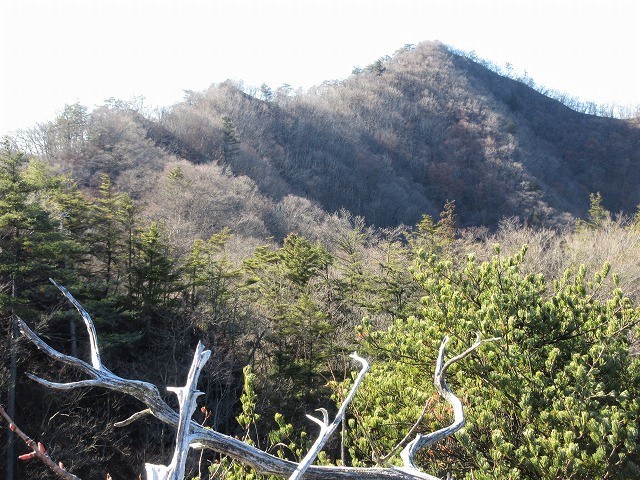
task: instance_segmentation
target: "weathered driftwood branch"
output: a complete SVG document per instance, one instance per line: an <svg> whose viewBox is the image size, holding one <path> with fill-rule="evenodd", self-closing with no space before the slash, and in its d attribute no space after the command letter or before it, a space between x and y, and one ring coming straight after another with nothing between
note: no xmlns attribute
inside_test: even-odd
<svg viewBox="0 0 640 480"><path fill-rule="evenodd" d="M198 342L185 387L168 387L168 390L174 392L178 397L180 411L176 439L176 444L172 460L169 466L148 464L145 465L147 480L183 480L185 473L185 467L190 444L192 439L189 430L192 415L195 410L197 397L203 393L196 390L197 383L201 370L211 354L211 350L205 350L202 343Z"/></svg>
<svg viewBox="0 0 640 480"><path fill-rule="evenodd" d="M86 386L101 387L127 394L139 400L146 408L116 425L125 425L149 413L161 421L178 429L176 452L171 465L178 465L187 453L187 444L194 447L211 449L235 459L262 474L284 477L300 478L304 474L304 479L360 479L364 480L405 479L438 480L432 476L418 470L412 460L419 449L452 434L464 425L464 420L461 401L449 390L444 378L447 368L452 364L468 355L483 343L479 338L468 350L444 363L444 352L448 338L442 341L436 366L435 383L440 394L454 406L455 421L452 425L428 435L418 435L405 449L401 455L404 462L404 467L368 468L333 466L315 466L311 464L331 433L326 410L323 421L311 417L322 426L318 439L301 465L277 457L237 439L203 427L190 419L195 403L195 395L188 396L188 392L195 388L197 377L208 355L199 344L191 369L193 381L183 388L175 389L181 403L181 414L176 413L162 398L156 386L146 382L121 378L104 367L100 359L96 333L90 316L65 288L53 282L79 311L87 327L91 350L91 364L72 356L66 355L52 348L30 329L24 321L18 319L19 329L34 345L52 358L76 368L86 374L90 379L65 383L52 382L28 373L28 376L48 388L67 390ZM343 404L333 423L339 422L368 368L365 361L357 357L363 366L349 395ZM167 474L169 467L163 467L151 472Z"/></svg>
<svg viewBox="0 0 640 480"><path fill-rule="evenodd" d="M67 289L51 278L49 279L63 294L74 306L78 311L82 317L88 333L90 348L91 361L94 368L101 370L106 370L101 361L96 331L95 326L90 316L77 300L73 297Z"/></svg>
<svg viewBox="0 0 640 480"><path fill-rule="evenodd" d="M316 423L320 426L320 431L318 437L307 454L300 463L292 475L289 480L295 480L300 479L316 458L326 443L330 436L336 429L343 419L347 409L369 368L369 363L355 352L349 356L360 363L362 367L349 393L343 402L333 421L329 424L327 409L317 409L323 413L323 419L322 421L308 414L307 417Z"/></svg>
<svg viewBox="0 0 640 480"><path fill-rule="evenodd" d="M9 429L15 433L32 450L31 452L20 456L19 458L23 460L29 460L33 458L36 458L42 462L60 478L67 480L80 480L79 478L66 470L61 463L57 464L53 461L47 452L42 443L36 442L23 432L13 421L7 414L2 406L0 406L0 415L8 424Z"/></svg>
<svg viewBox="0 0 640 480"><path fill-rule="evenodd" d="M435 443L453 434L462 428L465 424L463 405L460 399L452 393L445 379L445 375L448 368L454 363L466 357L484 343L497 340L497 338L482 340L478 333L475 342L468 348L458 355L444 362L444 357L446 346L450 339L447 335L441 343L435 369L434 384L440 395L451 404L454 410L454 420L452 424L429 434L418 434L415 439L406 445L400 455L403 461L405 467L415 469L415 455L419 450Z"/></svg>

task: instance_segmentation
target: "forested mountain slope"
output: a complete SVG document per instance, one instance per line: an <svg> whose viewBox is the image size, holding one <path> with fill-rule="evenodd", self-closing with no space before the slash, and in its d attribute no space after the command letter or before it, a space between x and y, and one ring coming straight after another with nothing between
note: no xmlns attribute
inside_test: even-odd
<svg viewBox="0 0 640 480"><path fill-rule="evenodd" d="M231 215L255 236L281 235L292 227L281 224L282 200L308 209L319 205L328 214L344 208L378 226L416 223L423 213L436 214L447 200L454 200L462 225L495 225L504 216L516 216L532 224L558 225L587 212L589 192L600 191L609 210L633 212L639 202L640 129L637 121L581 114L518 81L500 75L441 44L428 42L402 49L390 58L382 59L339 82L328 82L310 91L294 93L283 87L273 92L268 86L251 90L229 81L200 92L188 92L184 101L170 107L155 117L145 117L123 102L111 102L89 114L81 106L71 106L57 119L22 135L28 149L70 169L83 186L97 186L99 172L109 173L120 187L131 191L149 205L157 201L159 178L166 166L182 160L198 165L198 175L189 181L192 189L202 188L212 194L209 211L224 211L223 218L212 223L219 229ZM207 195L190 198L188 203L207 202ZM161 198L165 207L175 198Z"/></svg>
<svg viewBox="0 0 640 480"><path fill-rule="evenodd" d="M580 114L521 83L496 74L469 59L450 53L443 45L428 43L397 53L393 58L380 62L342 82L325 85L307 94L261 101L246 95L230 84L216 86L173 108L161 123L186 145L199 153L192 158L205 161L212 158L228 162L233 170L250 176L267 194L279 194L281 189L318 201L328 212L345 207L379 225L416 222L422 212L434 213L448 200L455 200L462 221L467 224L494 224L504 215L517 215L530 221L557 222L565 212L580 216L587 207L589 192L601 191L611 210L633 210L640 200L636 186L640 129L626 121ZM226 116L233 122L239 142L237 154L224 156L224 128L220 119Z"/></svg>
<svg viewBox="0 0 640 480"><path fill-rule="evenodd" d="M478 479L637 478L640 471L637 424L640 386L637 325L640 276L640 215L616 217L618 210L635 211L638 202L639 121L586 116L437 43L424 43L357 71L345 81L327 83L309 92L248 88L229 82L186 95L185 101L151 115L134 102L111 100L91 112L80 104L67 106L57 118L5 141L0 150L0 322L6 338L0 345L0 398L18 425L45 441L53 457L84 478L136 478L146 462L164 463L173 448L173 432L146 418L116 430L112 426L141 409L132 399L94 389L55 394L30 380L29 371L53 380L77 378L18 338L16 314L54 347L70 355L88 359L86 332L77 325L75 310L48 280L51 276L67 287L94 317L104 364L120 376L152 382L160 387L181 385L198 339L213 351L199 386L204 393L195 420L222 433L245 438L279 456L296 461L308 449L311 437L305 414L340 399L351 368L346 353L358 350L375 364L349 416L345 436L326 445L326 461L351 465L386 464L406 431L439 429L451 415L434 397L430 373L443 335L453 335L452 352L466 348L477 331L484 338L502 337L471 356L451 378L451 387L463 396L469 421L465 432L425 454L419 464L434 475ZM201 478L258 478L243 467L217 454L193 455L188 470ZM0 472L11 470L19 453L9 441L0 443ZM49 478L40 464L18 462L14 478ZM569 222L572 229L545 228Z"/></svg>

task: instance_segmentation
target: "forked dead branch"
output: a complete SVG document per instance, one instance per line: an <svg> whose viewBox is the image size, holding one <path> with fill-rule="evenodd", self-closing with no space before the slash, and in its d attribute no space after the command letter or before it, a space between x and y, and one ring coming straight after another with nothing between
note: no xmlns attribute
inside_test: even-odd
<svg viewBox="0 0 640 480"><path fill-rule="evenodd" d="M228 456L260 473L293 479L366 479L374 480L395 479L412 479L437 480L437 478L419 470L414 461L418 451L453 434L465 425L462 401L450 390L445 379L446 370L454 363L469 355L483 343L496 339L481 340L478 334L475 342L464 352L445 361L445 351L449 338L443 340L440 347L435 372L434 383L441 396L452 405L454 412L453 424L428 434L419 434L405 446L401 454L403 466L362 468L358 467L312 465L329 437L342 420L348 407L368 369L368 363L354 353L352 357L361 364L362 368L334 420L330 422L327 411L322 408L323 420L309 417L321 426L318 438L301 463L297 463L279 458L240 440L202 426L191 420L198 394L196 387L199 375L211 352L198 343L185 387L169 387L179 398L180 412L175 412L163 399L156 386L146 382L121 378L107 369L102 363L95 328L90 316L66 289L52 280L53 282L81 314L89 337L91 364L80 359L60 352L51 347L32 331L24 321L18 320L21 333L39 349L52 358L80 370L90 378L84 380L64 383L54 382L29 374L30 378L49 388L67 390L83 387L101 387L130 395L145 405L144 409L116 425L125 425L148 414L177 429L175 453L169 466L146 464L147 479L160 480L183 480L185 473L185 462L190 448L207 448Z"/></svg>

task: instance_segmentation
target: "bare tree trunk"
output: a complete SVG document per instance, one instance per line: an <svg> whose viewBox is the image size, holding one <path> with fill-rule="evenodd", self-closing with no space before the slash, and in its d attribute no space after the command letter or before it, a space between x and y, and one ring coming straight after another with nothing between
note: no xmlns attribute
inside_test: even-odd
<svg viewBox="0 0 640 480"><path fill-rule="evenodd" d="M11 282L11 296L12 304L10 312L10 325L9 338L10 360L10 373L7 400L7 412L10 418L16 418L15 411L15 395L17 376L17 341L19 334L18 326L13 304L17 297L17 289L15 275ZM13 480L14 476L15 454L15 439L13 433L9 430L7 433L7 440L6 459L7 463L6 472L6 480Z"/></svg>
<svg viewBox="0 0 640 480"><path fill-rule="evenodd" d="M70 318L69 322L70 334L70 339L71 355L75 357L78 357L77 346L76 320L74 318Z"/></svg>

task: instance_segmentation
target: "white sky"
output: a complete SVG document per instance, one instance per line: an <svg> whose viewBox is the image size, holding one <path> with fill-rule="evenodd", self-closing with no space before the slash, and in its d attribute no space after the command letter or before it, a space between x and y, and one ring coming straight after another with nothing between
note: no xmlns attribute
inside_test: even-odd
<svg viewBox="0 0 640 480"><path fill-rule="evenodd" d="M475 50L478 55L502 66L509 61L517 71L526 71L537 83L597 103L640 105L640 2L636 0L0 0L0 134L54 118L57 111L77 100L90 108L110 97L127 100L141 94L152 105L169 105L183 98L183 89L200 90L229 78L241 80L256 87L264 82L275 88L286 82L297 89L348 76L355 65L364 66L406 44L435 39L463 50Z"/></svg>

